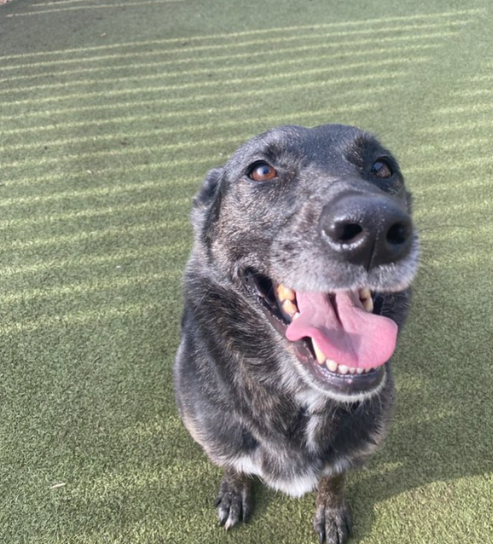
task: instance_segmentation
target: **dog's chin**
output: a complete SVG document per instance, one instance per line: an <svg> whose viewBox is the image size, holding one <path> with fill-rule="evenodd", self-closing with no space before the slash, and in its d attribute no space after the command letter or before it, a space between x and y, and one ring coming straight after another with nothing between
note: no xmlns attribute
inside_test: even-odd
<svg viewBox="0 0 493 544"><path fill-rule="evenodd" d="M343 376L337 376L321 367L317 366L316 362L302 363L298 368L301 378L306 385L321 395L341 403L353 403L363 401L373 397L379 394L385 386L387 376L386 365L384 365L366 375L358 376L349 375Z"/></svg>
<svg viewBox="0 0 493 544"><path fill-rule="evenodd" d="M327 397L340 402L357 402L375 396L384 388L387 377L386 362L381 361L372 367L365 365L348 366L326 358L312 338L304 337L294 341L289 341L286 336L288 327L299 316L295 292L248 268L241 275L242 281L250 296L260 307L265 317L287 343L295 357L297 370L303 382L312 389ZM383 302L382 294L365 289L357 289L357 293L359 297L361 306L366 312L380 315Z"/></svg>

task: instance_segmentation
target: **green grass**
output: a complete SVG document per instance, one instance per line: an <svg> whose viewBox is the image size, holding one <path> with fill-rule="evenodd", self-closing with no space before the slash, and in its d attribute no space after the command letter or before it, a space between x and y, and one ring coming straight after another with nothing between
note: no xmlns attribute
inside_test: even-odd
<svg viewBox="0 0 493 544"><path fill-rule="evenodd" d="M415 196L415 215L423 243L422 269L418 277L414 309L394 361L399 397L395 420L388 442L366 470L352 475L349 493L355 516L355 543L487 543L493 532L491 400L492 389L493 155L493 44L490 3L486 0L439 2L301 0L280 2L81 0L36 1L18 0L0 7L0 542L8 544L201 543L316 542L311 529L313 495L296 501L258 486L258 503L251 524L228 534L218 527L212 505L220 475L181 427L174 404L171 375L181 309L180 278L191 245L190 200L207 169L221 163L243 140L272 126L291 122L310 126L327 122L355 124L376 133L396 154Z"/></svg>

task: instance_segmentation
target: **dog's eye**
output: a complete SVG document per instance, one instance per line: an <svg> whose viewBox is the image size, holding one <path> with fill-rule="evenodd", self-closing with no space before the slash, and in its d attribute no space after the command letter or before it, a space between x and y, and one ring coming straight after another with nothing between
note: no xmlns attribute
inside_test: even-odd
<svg viewBox="0 0 493 544"><path fill-rule="evenodd" d="M393 174L393 170L391 166L383 159L379 159L373 164L371 172L374 175L380 178L386 179L391 177Z"/></svg>
<svg viewBox="0 0 493 544"><path fill-rule="evenodd" d="M268 181L274 179L277 175L277 171L273 167L268 164L264 162L258 162L251 166L250 170L248 176L249 174L250 179L257 181Z"/></svg>

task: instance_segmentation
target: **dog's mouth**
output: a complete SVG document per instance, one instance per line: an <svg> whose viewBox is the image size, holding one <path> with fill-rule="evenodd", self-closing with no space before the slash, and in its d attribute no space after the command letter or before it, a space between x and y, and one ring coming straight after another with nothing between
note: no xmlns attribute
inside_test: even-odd
<svg viewBox="0 0 493 544"><path fill-rule="evenodd" d="M385 375L384 365L391 358L396 346L398 327L394 321L379 314L381 307L381 295L371 292L369 288L325 293L295 291L264 276L248 271L244 276L249 291L257 297L268 319L278 332L291 342L297 357L315 380L317 386L345 397L359 396L373 392L382 385Z"/></svg>

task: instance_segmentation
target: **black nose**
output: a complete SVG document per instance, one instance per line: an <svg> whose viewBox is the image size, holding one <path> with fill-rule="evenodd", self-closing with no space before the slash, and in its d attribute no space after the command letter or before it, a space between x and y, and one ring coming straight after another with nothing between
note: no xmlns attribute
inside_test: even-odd
<svg viewBox="0 0 493 544"><path fill-rule="evenodd" d="M331 248L335 250L348 262L369 268L398 261L407 255L411 247L413 227L411 219L403 205L386 195L351 193L346 193L324 207L320 219L320 226L323 238L327 241Z"/></svg>

